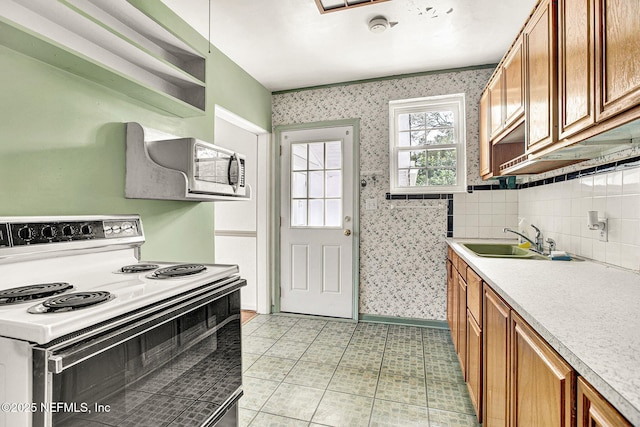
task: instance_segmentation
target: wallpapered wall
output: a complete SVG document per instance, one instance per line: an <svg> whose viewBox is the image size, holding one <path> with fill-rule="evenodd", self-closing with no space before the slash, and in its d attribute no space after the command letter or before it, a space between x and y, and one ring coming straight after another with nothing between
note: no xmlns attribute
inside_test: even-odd
<svg viewBox="0 0 640 427"><path fill-rule="evenodd" d="M363 314L439 320L445 320L446 298L445 243L447 223L447 206L444 200L387 201L384 196L389 190L389 158L388 101L465 92L466 99L467 185L481 184L478 167L478 104L481 92L492 72L492 68L474 69L298 91L274 95L272 105L273 126L356 118L360 118L360 174L369 182L365 188L361 188L360 302L359 312ZM366 199L377 199L377 210L366 210Z"/></svg>

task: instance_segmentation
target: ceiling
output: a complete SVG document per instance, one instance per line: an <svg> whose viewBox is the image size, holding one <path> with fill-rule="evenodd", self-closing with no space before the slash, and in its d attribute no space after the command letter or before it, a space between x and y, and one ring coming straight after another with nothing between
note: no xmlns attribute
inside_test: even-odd
<svg viewBox="0 0 640 427"><path fill-rule="evenodd" d="M162 0L166 4L230 58L271 91L276 91L396 75L497 63L508 49L534 7L536 0L393 0L321 15L314 0ZM369 31L368 22L376 16L384 16L396 24L380 34ZM210 34L209 29L209 6L211 7Z"/></svg>

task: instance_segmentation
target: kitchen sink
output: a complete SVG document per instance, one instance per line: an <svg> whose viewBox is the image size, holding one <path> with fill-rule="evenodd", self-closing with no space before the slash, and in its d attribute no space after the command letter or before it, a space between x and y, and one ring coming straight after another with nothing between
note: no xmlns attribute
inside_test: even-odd
<svg viewBox="0 0 640 427"><path fill-rule="evenodd" d="M462 245L478 256L485 257L505 258L526 259L549 259L546 257L538 254L532 251L525 249L513 244L493 243L463 243Z"/></svg>

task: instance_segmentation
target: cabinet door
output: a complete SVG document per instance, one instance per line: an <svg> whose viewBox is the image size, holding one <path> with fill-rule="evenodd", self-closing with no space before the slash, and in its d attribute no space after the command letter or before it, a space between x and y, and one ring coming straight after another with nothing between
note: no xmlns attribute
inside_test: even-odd
<svg viewBox="0 0 640 427"><path fill-rule="evenodd" d="M489 91L484 91L480 99L479 110L479 149L480 153L479 166L481 177L486 178L490 177L492 172L491 157L491 143L489 133L490 122L489 124L490 116Z"/></svg>
<svg viewBox="0 0 640 427"><path fill-rule="evenodd" d="M467 352L466 345L467 314L466 295L467 286L462 276L458 276L458 303L457 318L458 350L457 352L461 367L464 379L467 380L466 367L466 356Z"/></svg>
<svg viewBox="0 0 640 427"><path fill-rule="evenodd" d="M598 73L596 92L599 96L598 101L597 120L601 120L640 103L640 37L638 37L638 22L640 22L640 5L638 1L612 0L596 0L596 23L600 35L596 42L596 69Z"/></svg>
<svg viewBox="0 0 640 427"><path fill-rule="evenodd" d="M595 120L595 68L594 61L595 49L594 22L593 18L594 8L594 0L560 0L558 8L558 65L559 139L564 139L594 124Z"/></svg>
<svg viewBox="0 0 640 427"><path fill-rule="evenodd" d="M450 330L453 331L453 319L454 313L453 306L454 302L453 295L454 290L453 267L451 260L447 260L447 320Z"/></svg>
<svg viewBox="0 0 640 427"><path fill-rule="evenodd" d="M458 284L459 276L452 263L453 272L452 276L451 301L451 318L450 329L452 341L457 353L459 346L458 339L458 322L458 301L459 297Z"/></svg>
<svg viewBox="0 0 640 427"><path fill-rule="evenodd" d="M574 422L572 418L573 410L575 373L569 365L534 331L517 314L512 311L512 347L511 362L512 366L511 387L511 426L518 427L544 426L549 427L572 427Z"/></svg>
<svg viewBox="0 0 640 427"><path fill-rule="evenodd" d="M509 128L512 124L520 122L524 115L524 85L523 78L524 74L523 69L524 64L523 57L523 52L522 37L519 37L505 59L503 67L504 92L505 114L505 127Z"/></svg>
<svg viewBox="0 0 640 427"><path fill-rule="evenodd" d="M509 331L510 325L510 307L485 284L483 302L483 355L482 359L483 385L483 427L507 427L509 418L509 395L508 391L510 376L510 353L509 349L510 337Z"/></svg>
<svg viewBox="0 0 640 427"><path fill-rule="evenodd" d="M489 95L490 115L490 131L491 139L495 138L503 129L504 124L502 80L502 74L500 69L493 77L487 87Z"/></svg>
<svg viewBox="0 0 640 427"><path fill-rule="evenodd" d="M611 406L585 379L579 376L577 390L577 404L578 418L577 427L631 427L631 424L626 421L616 409Z"/></svg>
<svg viewBox="0 0 640 427"><path fill-rule="evenodd" d="M556 103L556 46L555 37L553 32L555 17L554 9L549 0L544 0L539 5L525 28L525 58L527 74L526 85L526 109L527 151L535 151L554 142L555 109Z"/></svg>
<svg viewBox="0 0 640 427"><path fill-rule="evenodd" d="M479 423L482 421L482 343L482 333L480 328L470 311L467 311L467 324L466 328L467 334L467 358L466 369L467 373L466 378L470 398L476 412Z"/></svg>

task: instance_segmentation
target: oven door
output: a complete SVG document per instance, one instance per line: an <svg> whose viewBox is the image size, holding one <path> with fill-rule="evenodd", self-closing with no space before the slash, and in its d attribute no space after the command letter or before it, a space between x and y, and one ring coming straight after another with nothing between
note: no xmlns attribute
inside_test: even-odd
<svg viewBox="0 0 640 427"><path fill-rule="evenodd" d="M182 296L179 302L165 302L154 307L153 311L136 313L93 330L89 336L82 332L59 343L55 342L34 349L34 402L37 409L33 414L33 426L160 426L213 426L220 420L229 418L236 410L236 403L242 394L240 311L240 288L247 283L237 277L231 277L201 289L197 295Z"/></svg>

